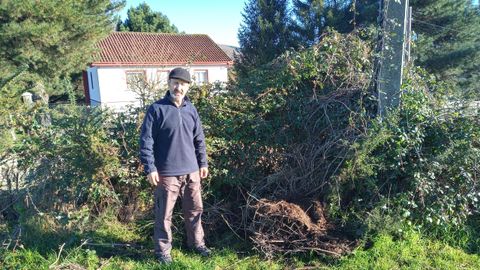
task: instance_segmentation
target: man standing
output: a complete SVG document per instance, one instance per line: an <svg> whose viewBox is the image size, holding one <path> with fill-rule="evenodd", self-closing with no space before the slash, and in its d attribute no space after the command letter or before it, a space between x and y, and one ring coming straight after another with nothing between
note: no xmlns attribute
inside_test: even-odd
<svg viewBox="0 0 480 270"><path fill-rule="evenodd" d="M170 253L172 246L171 220L174 206L178 196L181 197L187 237L187 245L201 255L206 257L210 255L210 250L205 246L203 229L201 223L201 217L203 210L201 194L201 178L208 177L208 169L205 140L200 118L196 109L186 96L191 82L191 77L188 71L182 68L175 68L169 73L168 80L169 90L163 98L150 106L145 116L140 135L140 158L144 166L150 184L156 186L155 193L155 218L154 235L155 253L161 263L170 263L172 259Z"/></svg>

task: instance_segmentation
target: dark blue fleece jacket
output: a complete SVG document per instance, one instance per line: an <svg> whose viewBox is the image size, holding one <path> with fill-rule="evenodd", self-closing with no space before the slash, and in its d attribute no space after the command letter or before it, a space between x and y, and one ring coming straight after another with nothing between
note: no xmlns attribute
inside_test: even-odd
<svg viewBox="0 0 480 270"><path fill-rule="evenodd" d="M188 174L199 170L199 168L208 166L207 161L205 140L202 125L197 110L186 96L183 103L180 107L176 107L170 99L168 91L164 98L152 104L149 108L145 116L141 131L140 140L140 158L147 174L156 171L163 176L176 176Z"/></svg>

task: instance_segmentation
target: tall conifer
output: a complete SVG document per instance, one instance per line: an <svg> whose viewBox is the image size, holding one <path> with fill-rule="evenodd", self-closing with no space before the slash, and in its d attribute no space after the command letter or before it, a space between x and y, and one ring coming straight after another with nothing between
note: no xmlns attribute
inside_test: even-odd
<svg viewBox="0 0 480 270"><path fill-rule="evenodd" d="M250 0L246 5L243 12L243 21L238 34L240 46L240 51L235 62L237 73L239 77L244 76L249 69L265 64L278 56L287 50L291 45L291 36L288 30L289 16L287 8L287 0Z"/></svg>
<svg viewBox="0 0 480 270"><path fill-rule="evenodd" d="M123 1L99 0L94 1L86 0L25 0L21 1L15 0L1 0L0 8L0 81L22 71L21 75L2 87L1 92L18 85L19 91L30 90L38 86L48 94L59 94L64 89L52 87L59 84L63 79L68 79L71 74L81 72L94 55L96 43L114 29L114 14L124 5Z"/></svg>
<svg viewBox="0 0 480 270"><path fill-rule="evenodd" d="M179 32L176 26L170 23L168 17L160 12L153 11L148 4L144 3L140 3L137 7L132 7L128 9L127 13L127 17L124 22L120 21L117 25L117 31L144 32L176 33Z"/></svg>
<svg viewBox="0 0 480 270"><path fill-rule="evenodd" d="M303 46L308 47L319 41L320 36L324 31L326 24L325 15L326 9L324 0L293 0L293 16L294 20L292 20L291 26L296 42Z"/></svg>
<svg viewBox="0 0 480 270"><path fill-rule="evenodd" d="M452 82L465 96L470 97L480 98L480 9L470 0L410 0L413 7L413 28L416 35L416 46L414 49L415 63L424 67L442 80Z"/></svg>

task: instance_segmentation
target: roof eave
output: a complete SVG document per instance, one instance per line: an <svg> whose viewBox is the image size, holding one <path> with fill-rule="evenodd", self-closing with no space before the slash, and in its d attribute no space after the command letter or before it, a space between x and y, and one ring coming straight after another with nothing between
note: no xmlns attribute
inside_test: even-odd
<svg viewBox="0 0 480 270"><path fill-rule="evenodd" d="M133 62L120 62L122 63L116 62L94 62L89 65L91 67L111 67L116 66L120 67L124 66L128 67L129 66L168 66L189 65L209 65L207 66L224 65L229 66L233 65L233 61L218 61L214 62L195 62L191 63L183 62L179 62L159 63L155 63Z"/></svg>

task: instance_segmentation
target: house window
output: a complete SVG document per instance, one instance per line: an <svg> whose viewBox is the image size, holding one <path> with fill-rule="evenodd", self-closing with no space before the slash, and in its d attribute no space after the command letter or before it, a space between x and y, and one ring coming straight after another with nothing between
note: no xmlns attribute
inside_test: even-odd
<svg viewBox="0 0 480 270"><path fill-rule="evenodd" d="M194 73L194 80L196 84L201 84L208 83L208 71L206 70L195 70Z"/></svg>
<svg viewBox="0 0 480 270"><path fill-rule="evenodd" d="M127 89L134 92L145 88L146 86L146 76L145 71L126 71L126 79Z"/></svg>

